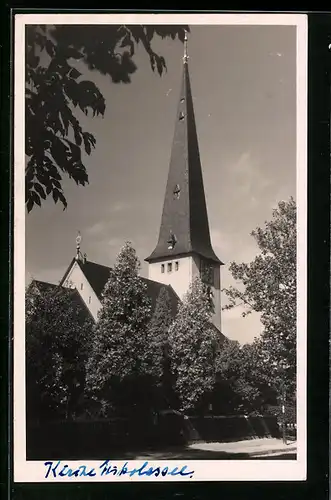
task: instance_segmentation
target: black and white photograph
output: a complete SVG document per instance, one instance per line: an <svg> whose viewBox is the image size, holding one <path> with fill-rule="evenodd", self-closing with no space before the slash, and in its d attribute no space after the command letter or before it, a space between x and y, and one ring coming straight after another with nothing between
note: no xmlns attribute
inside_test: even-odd
<svg viewBox="0 0 331 500"><path fill-rule="evenodd" d="M306 473L306 342L307 50L306 15L226 14L209 15L159 14L20 14L15 18L14 228L14 481L168 481L269 479L303 480Z"/></svg>

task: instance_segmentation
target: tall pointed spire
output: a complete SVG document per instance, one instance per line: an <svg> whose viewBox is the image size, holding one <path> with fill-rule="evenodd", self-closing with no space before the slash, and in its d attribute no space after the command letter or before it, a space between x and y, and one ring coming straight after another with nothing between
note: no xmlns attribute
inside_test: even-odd
<svg viewBox="0 0 331 500"><path fill-rule="evenodd" d="M149 257L145 259L147 262L175 256L195 253L218 264L222 264L213 250L211 244L202 173L197 134L188 65L187 35L185 33L182 82L177 112L169 171L158 242L156 248Z"/></svg>

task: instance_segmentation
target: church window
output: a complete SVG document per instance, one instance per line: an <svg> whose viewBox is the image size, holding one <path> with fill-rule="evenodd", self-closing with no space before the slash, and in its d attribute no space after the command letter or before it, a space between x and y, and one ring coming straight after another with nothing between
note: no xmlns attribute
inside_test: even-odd
<svg viewBox="0 0 331 500"><path fill-rule="evenodd" d="M168 272L172 272L172 263L168 263L167 270Z"/></svg>
<svg viewBox="0 0 331 500"><path fill-rule="evenodd" d="M179 119L180 121L184 120L185 116L183 112L180 112Z"/></svg>
<svg viewBox="0 0 331 500"><path fill-rule="evenodd" d="M161 273L164 273L165 271L165 265L163 264L161 264Z"/></svg>
<svg viewBox="0 0 331 500"><path fill-rule="evenodd" d="M180 195L180 187L177 183L174 188L173 193L175 199L179 199Z"/></svg>
<svg viewBox="0 0 331 500"><path fill-rule="evenodd" d="M174 247L177 241L176 236L171 232L170 231L170 236L167 242L168 244L168 249L172 250Z"/></svg>
<svg viewBox="0 0 331 500"><path fill-rule="evenodd" d="M179 263L177 260L175 263L175 271L178 271L179 267Z"/></svg>
<svg viewBox="0 0 331 500"><path fill-rule="evenodd" d="M83 290L83 283L80 284L80 289Z"/></svg>
<svg viewBox="0 0 331 500"><path fill-rule="evenodd" d="M211 265L208 261L201 260L200 268L201 278L202 281L207 284L212 285L214 284L214 272L212 264Z"/></svg>
<svg viewBox="0 0 331 500"><path fill-rule="evenodd" d="M91 304L91 296L89 296L88 301L89 304Z"/></svg>
<svg viewBox="0 0 331 500"><path fill-rule="evenodd" d="M185 100L185 98L181 98L180 101L182 104Z"/></svg>

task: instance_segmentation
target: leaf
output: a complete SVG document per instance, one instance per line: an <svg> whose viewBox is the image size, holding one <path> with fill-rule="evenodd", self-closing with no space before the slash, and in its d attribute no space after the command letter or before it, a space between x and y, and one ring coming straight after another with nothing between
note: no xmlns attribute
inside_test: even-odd
<svg viewBox="0 0 331 500"><path fill-rule="evenodd" d="M51 149L51 153L58 166L66 164L68 156L68 149L65 143L59 138L53 135L53 139ZM50 166L51 174L55 179L61 180L61 177L57 170L55 166L54 165L52 169Z"/></svg>
<svg viewBox="0 0 331 500"><path fill-rule="evenodd" d="M36 183L34 183L34 188L41 197L42 198L45 200L46 199L46 195L44 190L42 186L40 184Z"/></svg>
<svg viewBox="0 0 331 500"><path fill-rule="evenodd" d="M47 38L45 45L46 50L49 56L52 57L55 55L55 47L53 43L48 39Z"/></svg>
<svg viewBox="0 0 331 500"><path fill-rule="evenodd" d="M35 191L31 190L30 193L31 198L32 198L35 203L38 203L39 199L39 196Z"/></svg>
<svg viewBox="0 0 331 500"><path fill-rule="evenodd" d="M88 155L90 155L91 151L91 147L88 139L85 138L85 134L84 136L84 144L85 150Z"/></svg>
<svg viewBox="0 0 331 500"><path fill-rule="evenodd" d="M75 141L77 146L80 146L82 142L81 134L79 129L76 126L74 130Z"/></svg>
<svg viewBox="0 0 331 500"><path fill-rule="evenodd" d="M72 68L70 71L68 76L71 78L76 80L78 78L82 75L76 68Z"/></svg>
<svg viewBox="0 0 331 500"><path fill-rule="evenodd" d="M161 76L163 72L163 71L166 67L165 63L165 59L162 57L158 57L156 60L157 67L159 75Z"/></svg>
<svg viewBox="0 0 331 500"><path fill-rule="evenodd" d="M27 202L27 209L28 213L32 210L34 203L33 199L31 198L29 198Z"/></svg>
<svg viewBox="0 0 331 500"><path fill-rule="evenodd" d="M26 77L26 133L25 148L29 167L26 171L28 192L31 187L28 183L35 178L35 165L38 174L45 172L45 178L41 175L37 176L40 185L45 187L45 198L51 194L52 188L48 179L50 175L57 180L61 181L58 171L68 172L77 183L84 185L88 180L86 169L81 160L81 147L89 156L96 143L91 133L84 136L79 122L74 113L78 105L85 115L104 116L106 105L104 97L96 85L90 81L80 82L81 73L69 63L70 59L83 60L87 67L110 77L115 82L131 83L130 75L136 71L137 67L132 59L136 43L141 42L144 49L151 59L151 66L161 74L166 66L162 56L154 53L150 43L155 33L162 38L168 37L173 39L177 33L183 33L183 26L159 27L138 25L117 27L112 25L98 26L98 36L96 41L94 26L55 25L51 26L27 26ZM74 141L79 149L79 153L73 148L68 149L60 137L68 139L71 133L71 126L75 137ZM50 59L40 64L39 51L46 50ZM117 57L115 53L120 44L129 49ZM55 173L49 168L53 161L57 169ZM53 158L47 160L48 154ZM44 199L40 191L39 196Z"/></svg>
<svg viewBox="0 0 331 500"><path fill-rule="evenodd" d="M66 56L70 58L77 59L81 59L83 56L83 54L75 48L73 47L68 47L66 50Z"/></svg>
<svg viewBox="0 0 331 500"><path fill-rule="evenodd" d="M67 203L66 199L61 191L58 192L58 197L62 203L64 207L63 209L64 211L67 207Z"/></svg>
<svg viewBox="0 0 331 500"><path fill-rule="evenodd" d="M58 199L59 199L59 191L57 189L53 189L52 194L54 202L57 203Z"/></svg>
<svg viewBox="0 0 331 500"><path fill-rule="evenodd" d="M26 178L27 182L31 182L33 180L34 174L34 169L33 167L29 165L26 169Z"/></svg>
<svg viewBox="0 0 331 500"><path fill-rule="evenodd" d="M124 47L128 45L130 41L130 37L128 33L123 37L123 38L121 42L120 47Z"/></svg>
<svg viewBox="0 0 331 500"><path fill-rule="evenodd" d="M58 180L54 179L52 179L52 182L53 186L54 186L60 190L61 188L61 184Z"/></svg>

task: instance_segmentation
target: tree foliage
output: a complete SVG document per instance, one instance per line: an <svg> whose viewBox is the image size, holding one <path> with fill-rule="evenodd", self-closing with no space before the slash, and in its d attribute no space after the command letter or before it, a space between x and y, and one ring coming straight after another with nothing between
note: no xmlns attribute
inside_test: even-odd
<svg viewBox="0 0 331 500"><path fill-rule="evenodd" d="M87 367L89 390L93 397L100 402L103 414L107 414L112 410L112 406L126 408L145 403L148 396L142 392L146 389L146 381L150 376L150 350L148 341L147 330L151 315L151 303L146 291L146 286L138 275L140 264L135 251L128 241L120 251L115 266L111 269L109 278L102 295L102 307L94 330L91 354Z"/></svg>
<svg viewBox="0 0 331 500"><path fill-rule="evenodd" d="M218 353L216 362L217 384L217 388L215 392L215 407L221 409L221 413L231 413L235 412L252 414L253 413L263 413L265 406L271 404L275 404L275 394L270 385L268 369L265 365L261 348L261 343L257 340L250 344L244 344L242 347L239 342L226 339Z"/></svg>
<svg viewBox="0 0 331 500"><path fill-rule="evenodd" d="M285 390L293 392L295 388L296 372L296 205L294 199L290 198L287 202L283 201L278 204L278 208L273 211L273 217L271 221L265 223L265 227L257 229L251 233L258 245L260 253L251 263L231 263L230 270L234 278L243 285L242 289L231 286L225 292L229 299L229 303L224 309L231 309L239 304L247 307L243 315L255 311L260 313L263 330L261 338L261 346L263 351L264 361L270 372L270 380L280 393Z"/></svg>
<svg viewBox="0 0 331 500"><path fill-rule="evenodd" d="M198 409L203 403L204 397L213 390L215 379L215 359L219 344L215 329L211 323L212 311L207 288L198 276L193 281L188 292L181 303L176 317L169 330L169 340L171 367L175 382L175 389L180 401L180 409L185 410L191 410Z"/></svg>
<svg viewBox="0 0 331 500"><path fill-rule="evenodd" d="M31 285L27 291L26 296L26 369L27 391L27 410L28 418L40 418L63 417L70 418L75 416L80 410L80 400L83 395L85 387L85 365L89 349L93 322L83 305L75 299L75 291L55 286L48 289L39 291L38 287Z"/></svg>
<svg viewBox="0 0 331 500"><path fill-rule="evenodd" d="M160 291L152 317L148 327L148 333L151 356L151 372L155 377L162 399L168 406L172 406L174 398L172 387L172 382L170 366L169 349L169 329L173 320L171 309L171 303L168 291L164 286Z"/></svg>
<svg viewBox="0 0 331 500"><path fill-rule="evenodd" d="M106 107L105 98L94 83L83 78L77 67L77 62L84 63L89 70L94 70L109 77L113 83L130 83L132 74L138 69L133 59L136 45L140 43L148 55L152 70L162 74L166 67L165 59L153 50L152 43L154 36L183 40L186 27L180 26L106 25L57 25L53 26L31 25L26 27L26 60L25 83L26 98L25 111L25 150L27 159L26 172L26 205L29 213L35 204L39 205L50 195L56 204L60 200L65 210L67 203L62 184L62 175L66 174L79 185L88 184L88 175L83 153L90 155L96 144L96 138L81 126L77 110L97 116L104 115Z"/></svg>

